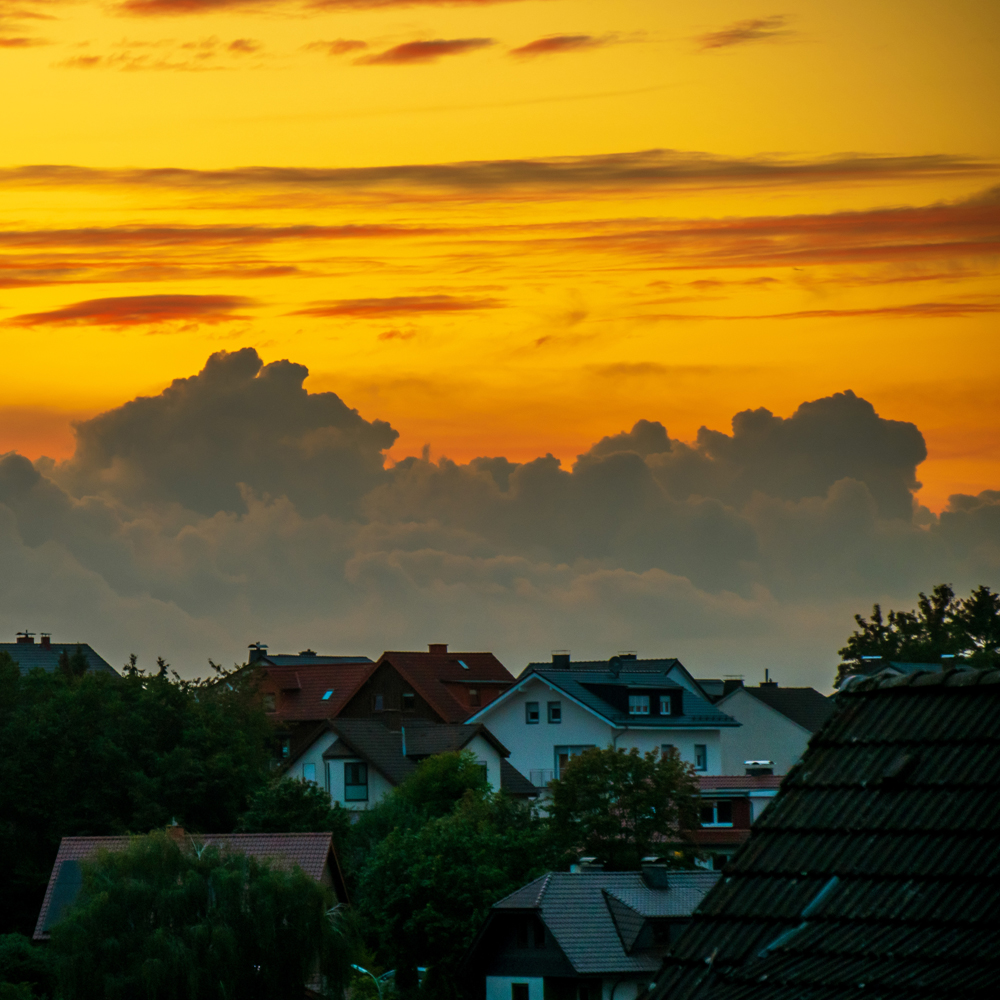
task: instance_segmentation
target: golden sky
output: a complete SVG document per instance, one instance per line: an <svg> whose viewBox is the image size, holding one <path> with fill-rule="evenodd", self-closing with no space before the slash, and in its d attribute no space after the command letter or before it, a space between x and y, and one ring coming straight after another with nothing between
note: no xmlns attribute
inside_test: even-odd
<svg viewBox="0 0 1000 1000"><path fill-rule="evenodd" d="M286 357L310 367L309 389L333 389L367 418L388 420L401 434L389 457L499 455L521 460L551 452L564 461L641 418L663 421L674 438L692 439L701 424L724 430L735 411L762 406L787 417L802 401L853 388L885 417L916 422L928 441L919 499L937 511L951 494L1000 487L1000 284L1000 59L1000 5L993 0L814 0L784 3L545 0L397 3L392 0L127 0L123 3L0 0L0 339L4 362L0 449L61 458L73 451L72 422L199 371L210 352L252 346L268 361Z"/></svg>

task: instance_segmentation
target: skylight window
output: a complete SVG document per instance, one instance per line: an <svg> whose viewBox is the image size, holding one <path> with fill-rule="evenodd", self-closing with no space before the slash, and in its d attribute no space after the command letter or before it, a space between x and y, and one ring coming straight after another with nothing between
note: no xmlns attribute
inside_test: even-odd
<svg viewBox="0 0 1000 1000"><path fill-rule="evenodd" d="M469 667L468 666L463 660L459 659L458 661L461 666L468 671Z"/></svg>
<svg viewBox="0 0 1000 1000"><path fill-rule="evenodd" d="M322 696L322 700L326 701L329 700L334 692L334 689L328 689Z"/></svg>

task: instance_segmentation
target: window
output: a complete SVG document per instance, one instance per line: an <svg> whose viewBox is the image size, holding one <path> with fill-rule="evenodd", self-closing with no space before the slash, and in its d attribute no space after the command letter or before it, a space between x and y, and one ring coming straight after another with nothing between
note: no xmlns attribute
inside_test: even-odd
<svg viewBox="0 0 1000 1000"><path fill-rule="evenodd" d="M328 689L322 696L321 700L328 701L334 693L334 689Z"/></svg>
<svg viewBox="0 0 1000 1000"><path fill-rule="evenodd" d="M469 688L469 703L471 707L476 707L480 705L480 694L478 688Z"/></svg>
<svg viewBox="0 0 1000 1000"><path fill-rule="evenodd" d="M593 748L593 745L576 745L572 746L558 746L554 747L556 767L555 772L555 778L559 778L562 772L568 764L570 759L581 754L585 751Z"/></svg>
<svg viewBox="0 0 1000 1000"><path fill-rule="evenodd" d="M525 703L526 724L537 724L539 721L539 703L534 701Z"/></svg>
<svg viewBox="0 0 1000 1000"><path fill-rule="evenodd" d="M548 722L551 724L556 724L561 723L561 702L557 701L547 703L548 715Z"/></svg>
<svg viewBox="0 0 1000 1000"><path fill-rule="evenodd" d="M280 742L280 753L282 758L286 758L290 756L290 738L283 738Z"/></svg>
<svg viewBox="0 0 1000 1000"><path fill-rule="evenodd" d="M344 766L344 801L366 801L368 797L368 785L367 764L359 762L347 762Z"/></svg>
<svg viewBox="0 0 1000 1000"><path fill-rule="evenodd" d="M695 744L694 748L695 756L695 770L699 771L703 771L707 770L707 745Z"/></svg>
<svg viewBox="0 0 1000 1000"><path fill-rule="evenodd" d="M659 695L659 715L668 715L672 714L672 699L670 695Z"/></svg>
<svg viewBox="0 0 1000 1000"><path fill-rule="evenodd" d="M412 692L404 692L401 697L402 711L415 711L415 694Z"/></svg>
<svg viewBox="0 0 1000 1000"><path fill-rule="evenodd" d="M650 695L643 695L629 694L629 715L650 715Z"/></svg>
<svg viewBox="0 0 1000 1000"><path fill-rule="evenodd" d="M382 694L377 694L373 696L373 711L378 712L382 712L384 709L384 699Z"/></svg>
<svg viewBox="0 0 1000 1000"><path fill-rule="evenodd" d="M675 752L676 752L676 748L673 744L665 743L660 746L661 757L666 757Z"/></svg>
<svg viewBox="0 0 1000 1000"><path fill-rule="evenodd" d="M263 696L264 709L266 713L272 713L276 711L276 695L272 692L265 692Z"/></svg>
<svg viewBox="0 0 1000 1000"><path fill-rule="evenodd" d="M703 801L701 805L701 826L706 827L731 827L733 823L733 817L732 802L727 800Z"/></svg>
<svg viewBox="0 0 1000 1000"><path fill-rule="evenodd" d="M316 781L316 763L303 763L302 772L303 781L315 783Z"/></svg>
<svg viewBox="0 0 1000 1000"><path fill-rule="evenodd" d="M529 1000L529 984L525 983L512 983L511 988L511 1000Z"/></svg>

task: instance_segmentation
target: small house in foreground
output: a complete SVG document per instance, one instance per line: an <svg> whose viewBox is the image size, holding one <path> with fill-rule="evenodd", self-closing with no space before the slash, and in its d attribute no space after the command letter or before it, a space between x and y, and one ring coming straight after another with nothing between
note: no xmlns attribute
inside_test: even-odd
<svg viewBox="0 0 1000 1000"><path fill-rule="evenodd" d="M996 997L1000 930L1000 671L951 670L857 680L836 695L836 712L812 739L801 763L784 778L779 791L665 963L649 1000L837 1000L861 997L898 1000Z"/></svg>
<svg viewBox="0 0 1000 1000"><path fill-rule="evenodd" d="M330 832L286 833L246 833L191 835L178 827L170 827L167 832L182 844L212 846L237 852L286 868L298 867L317 882L332 889L340 902L347 902L347 893ZM82 872L80 862L90 858L102 849L112 852L126 850L130 841L128 836L62 837L33 936L36 941L47 940L51 929L75 900L82 886Z"/></svg>
<svg viewBox="0 0 1000 1000"><path fill-rule="evenodd" d="M692 912L720 876L714 872L670 870L651 865L642 872L550 872L496 903L463 964L469 996L481 1000L632 1000L647 987L661 965L663 954L691 919Z"/></svg>

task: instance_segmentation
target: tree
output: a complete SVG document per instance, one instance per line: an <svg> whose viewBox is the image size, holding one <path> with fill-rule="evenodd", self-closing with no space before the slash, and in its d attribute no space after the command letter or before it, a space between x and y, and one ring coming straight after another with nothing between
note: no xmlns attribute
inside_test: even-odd
<svg viewBox="0 0 1000 1000"><path fill-rule="evenodd" d="M60 654L58 660L58 669L68 678L81 678L89 668L89 663L87 655L79 644L71 656L65 649Z"/></svg>
<svg viewBox="0 0 1000 1000"><path fill-rule="evenodd" d="M683 831L698 826L699 787L693 766L682 762L675 750L662 756L655 749L643 755L634 747L628 750L608 747L590 749L571 759L559 778L551 783L552 797L550 815L554 833L569 856L595 855L609 870L638 870L643 857L662 852L667 844L677 844Z"/></svg>
<svg viewBox="0 0 1000 1000"><path fill-rule="evenodd" d="M304 832L331 831L339 851L346 840L351 827L351 815L337 803L332 805L329 794L313 782L306 782L295 779L278 779L271 781L256 791L250 800L248 808L240 817L236 827L238 832Z"/></svg>
<svg viewBox="0 0 1000 1000"><path fill-rule="evenodd" d="M369 833L393 816L397 824L372 846L357 874L353 900L386 965L396 969L396 985L405 997L415 992L417 966L429 967L422 992L443 997L456 996L455 976L459 961L474 938L493 903L551 868L556 859L547 825L530 807L490 791L472 754L441 754L422 763L414 774L369 812L382 814L380 823L369 820ZM457 801L452 797L466 784Z"/></svg>
<svg viewBox="0 0 1000 1000"><path fill-rule="evenodd" d="M200 851L184 850L163 831L134 838L125 852L103 852L83 865L83 883L78 899L65 918L53 928L51 945L57 969L61 996L67 1000L127 1000L139 996L152 1000L255 998L302 998L307 980L322 972L334 987L342 983L351 958L327 916L330 901L326 890L299 869L283 870L238 853L209 848Z"/></svg>
<svg viewBox="0 0 1000 1000"><path fill-rule="evenodd" d="M17 933L0 936L0 1000L31 1000L52 996L55 986L55 978L50 957L44 948L34 946L26 936Z"/></svg>
<svg viewBox="0 0 1000 1000"><path fill-rule="evenodd" d="M22 676L16 663L5 655L0 663L0 856L13 861L0 866L0 930L32 931L61 836L148 832L175 819L191 831L231 832L252 793L268 781L273 730L247 676L221 671L206 681L184 681L168 674L149 676L132 665L121 677L88 671L80 677L34 670Z"/></svg>
<svg viewBox="0 0 1000 1000"><path fill-rule="evenodd" d="M977 587L965 600L957 598L950 585L942 583L934 587L929 597L921 591L915 611L890 611L884 618L880 604L875 604L870 618L854 615L858 628L839 652L842 659L836 679L837 686L850 674L870 672L875 658L908 662L939 662L942 656L949 656L977 667L994 667L1000 665L1000 596L984 586Z"/></svg>

